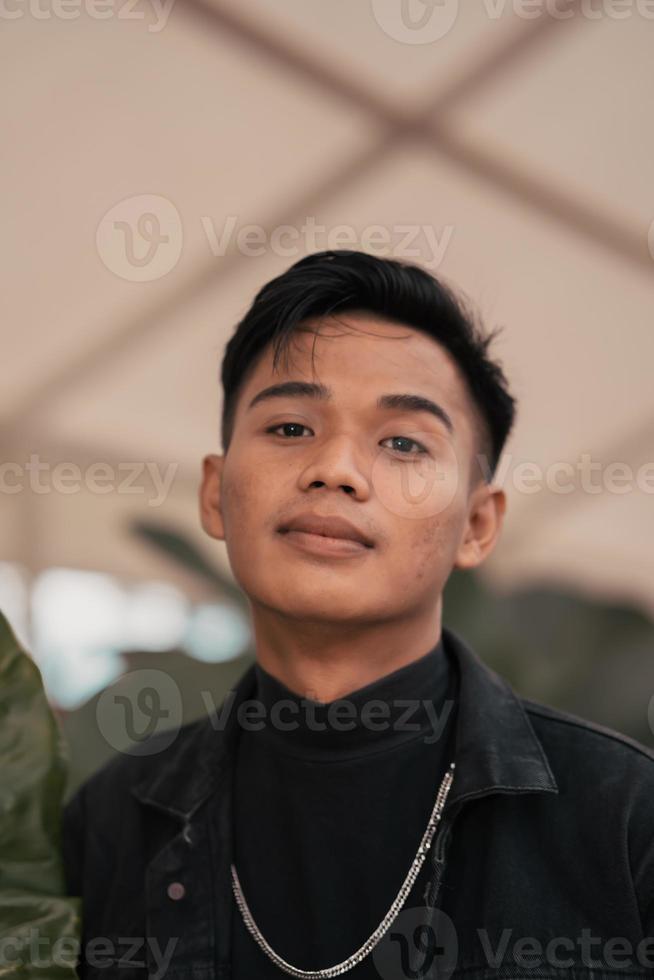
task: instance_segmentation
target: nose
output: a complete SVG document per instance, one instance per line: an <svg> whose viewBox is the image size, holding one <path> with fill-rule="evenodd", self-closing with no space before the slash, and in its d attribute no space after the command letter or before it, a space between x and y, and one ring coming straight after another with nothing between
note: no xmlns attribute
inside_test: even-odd
<svg viewBox="0 0 654 980"><path fill-rule="evenodd" d="M340 436L324 442L316 451L313 457L300 474L300 485L303 490L318 486L324 486L330 489L340 489L361 499L366 499L370 493L370 477L364 468L351 438Z"/></svg>

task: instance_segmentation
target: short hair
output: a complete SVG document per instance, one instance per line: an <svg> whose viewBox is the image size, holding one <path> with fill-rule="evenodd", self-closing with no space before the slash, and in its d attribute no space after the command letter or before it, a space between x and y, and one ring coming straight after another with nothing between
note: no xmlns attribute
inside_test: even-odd
<svg viewBox="0 0 654 980"><path fill-rule="evenodd" d="M480 425L472 426L478 432L479 448L488 462L482 474L490 482L515 419L516 406L500 364L489 357L488 347L502 327L486 333L468 303L436 277L415 265L354 250L330 250L313 253L303 258L261 288L227 344L222 362L221 379L224 392L221 433L224 453L228 450L232 438L238 395L247 377L268 345L273 343L273 369L277 367L280 354L288 349L293 331L309 320L339 314L361 312L375 315L388 322L409 326L429 336L446 350L457 365L479 414Z"/></svg>

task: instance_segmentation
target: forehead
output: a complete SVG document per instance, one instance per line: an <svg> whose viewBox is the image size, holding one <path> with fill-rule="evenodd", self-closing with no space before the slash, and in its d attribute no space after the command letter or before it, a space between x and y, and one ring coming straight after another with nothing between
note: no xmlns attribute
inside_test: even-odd
<svg viewBox="0 0 654 980"><path fill-rule="evenodd" d="M333 389L333 402L347 408L366 407L381 392L409 392L437 400L453 419L456 433L473 432L477 411L458 366L446 349L430 336L405 324L386 321L373 315L353 313L305 321L293 334L288 347L274 368L272 344L263 352L244 386L242 404L247 404L263 387L288 379L319 381Z"/></svg>

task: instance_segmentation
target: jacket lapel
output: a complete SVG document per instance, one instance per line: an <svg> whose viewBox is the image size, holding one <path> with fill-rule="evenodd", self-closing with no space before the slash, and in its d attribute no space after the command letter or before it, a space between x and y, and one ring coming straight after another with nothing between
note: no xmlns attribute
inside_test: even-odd
<svg viewBox="0 0 654 980"><path fill-rule="evenodd" d="M512 687L493 670L487 667L455 631L443 626L443 645L459 675L455 740L455 777L448 800L448 808L469 799L493 792L517 793L540 792L558 793L558 788L542 746L535 733L524 708Z"/></svg>

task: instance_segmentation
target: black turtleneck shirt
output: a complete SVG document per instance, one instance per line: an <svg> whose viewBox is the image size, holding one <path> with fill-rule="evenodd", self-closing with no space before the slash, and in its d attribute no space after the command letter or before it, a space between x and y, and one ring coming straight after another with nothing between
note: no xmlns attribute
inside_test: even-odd
<svg viewBox="0 0 654 980"><path fill-rule="evenodd" d="M233 820L234 862L246 902L259 929L273 950L294 966L308 971L333 966L353 954L378 926L394 900L413 861L435 802L438 787L450 762L456 691L452 671L441 641L421 658L331 703L318 702L294 693L257 663L255 700L264 706L248 717L257 722L239 729L234 773ZM234 901L232 920L233 980L264 980L286 976L254 942ZM430 877L430 852L403 908L423 906L425 886ZM378 977L371 954L344 975L358 979Z"/></svg>

